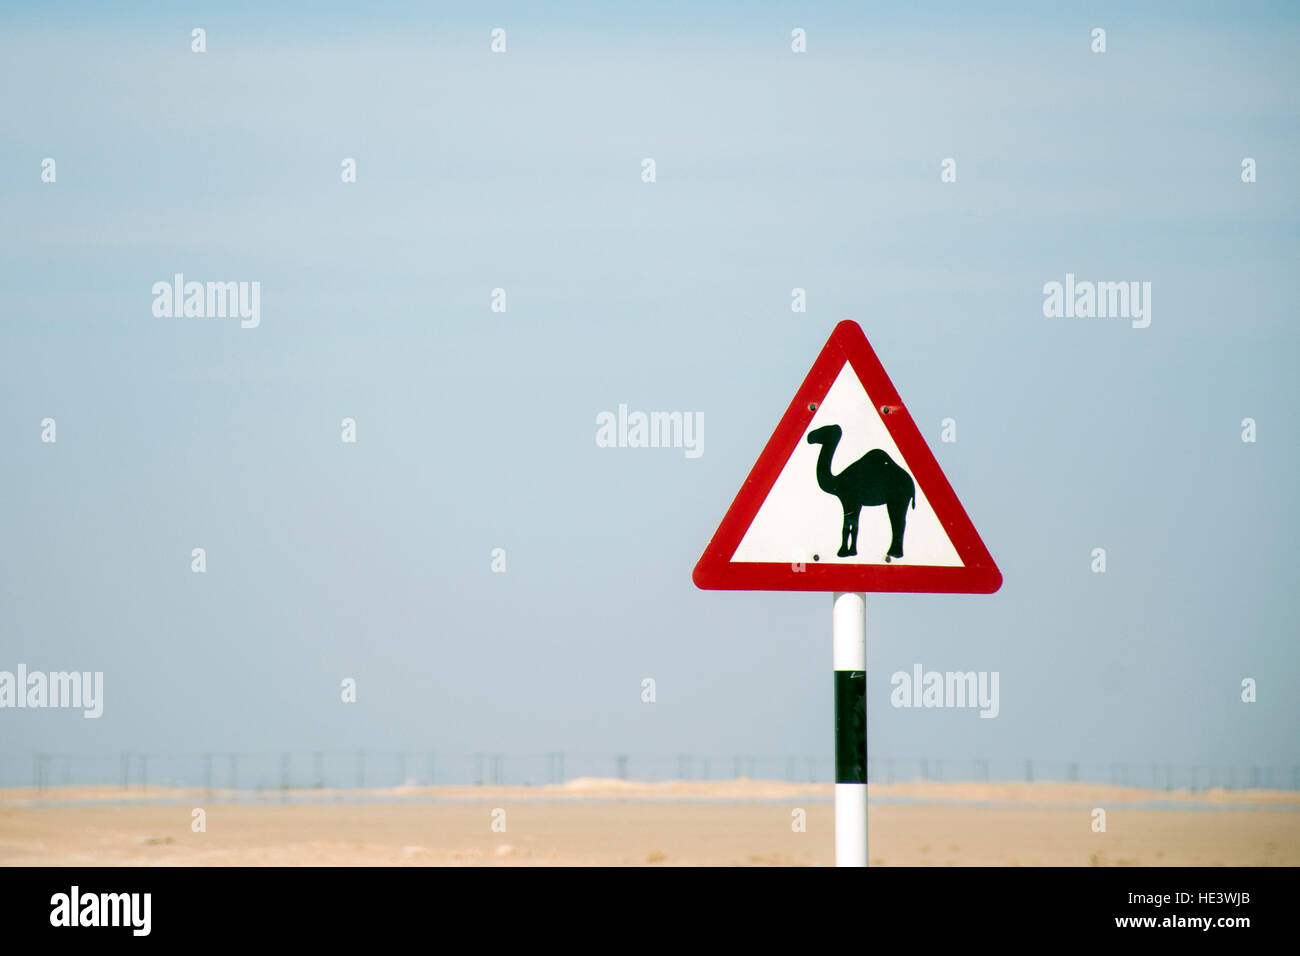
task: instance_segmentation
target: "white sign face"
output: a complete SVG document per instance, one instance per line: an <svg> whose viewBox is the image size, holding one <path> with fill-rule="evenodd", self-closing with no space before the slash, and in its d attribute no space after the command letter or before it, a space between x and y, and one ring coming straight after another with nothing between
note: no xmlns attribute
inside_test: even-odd
<svg viewBox="0 0 1300 956"><path fill-rule="evenodd" d="M730 561L745 563L870 564L910 566L963 567L961 558L887 429L851 366L846 362L820 405L805 433L754 518ZM847 519L856 513L856 528Z"/></svg>

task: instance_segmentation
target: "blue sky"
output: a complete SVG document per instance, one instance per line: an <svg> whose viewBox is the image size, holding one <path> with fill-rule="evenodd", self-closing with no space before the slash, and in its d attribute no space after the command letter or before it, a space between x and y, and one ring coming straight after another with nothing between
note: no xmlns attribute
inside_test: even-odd
<svg viewBox="0 0 1300 956"><path fill-rule="evenodd" d="M595 5L426 11L398 5L293 10L224 5L106 11L76 4L5 14L0 53L0 186L4 279L0 289L0 668L104 670L105 717L55 712L0 712L0 752L419 748L455 751L830 754L830 597L701 592L691 585L691 568L835 322L861 323L1005 575L997 596L877 595L867 600L872 754L1291 766L1296 760L1295 417L1297 204L1296 15L1288 5L1209 5L968 14L958 9L657 7L628 18ZM1001 715L890 709L889 674L913 666L1001 672ZM152 316L150 287L179 271L194 279L261 281L262 325ZM1153 324L1043 318L1041 286L1065 277L1153 283ZM618 407L703 412L705 453L595 447L595 416ZM487 52L491 27L508 29L508 54ZM338 702L342 677L359 680L358 704ZM209 572L190 574L190 548L207 548ZM189 52L190 27L208 30L208 53ZM339 442L340 418L358 420L358 444ZM1108 53L1089 52L1092 27L1108 29ZM808 54L789 52L793 27L808 29ZM340 183L341 158L357 158L358 183ZM1090 573L1091 548L1107 548L1108 573ZM39 443L44 417L58 420L58 444ZM1246 676L1260 680L1258 703L1238 700ZM808 313L790 312L791 288L807 288ZM640 703L641 678L657 679L658 703ZM1243 156L1258 160L1259 182L1239 181ZM492 548L507 549L508 573L490 573ZM938 442L943 418L957 419L958 442ZM641 158L656 158L658 182L640 182ZM939 162L952 156L959 181L939 183ZM1239 441L1245 416L1258 420L1258 443ZM45 156L58 160L57 184L39 181ZM508 290L508 312L489 311L495 287Z"/></svg>

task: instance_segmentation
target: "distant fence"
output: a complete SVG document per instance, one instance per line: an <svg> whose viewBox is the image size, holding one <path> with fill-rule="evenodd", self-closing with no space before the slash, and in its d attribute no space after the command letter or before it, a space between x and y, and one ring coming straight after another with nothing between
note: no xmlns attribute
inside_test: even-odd
<svg viewBox="0 0 1300 956"><path fill-rule="evenodd" d="M592 753L555 751L539 754L510 755L487 752L460 754L412 750L360 750L347 752L318 750L250 753L220 752L185 754L126 752L115 754L0 754L0 786L118 785L127 788L155 785L240 790L336 789L442 785L551 785L582 777L616 778L637 781L757 779L824 783L833 780L833 762L829 756L794 756ZM906 758L871 756L868 762L869 782L958 781L995 782L1048 780L1105 783L1168 791L1258 788L1300 790L1300 767L1165 764L1160 762L1114 762L1105 764L1036 759Z"/></svg>

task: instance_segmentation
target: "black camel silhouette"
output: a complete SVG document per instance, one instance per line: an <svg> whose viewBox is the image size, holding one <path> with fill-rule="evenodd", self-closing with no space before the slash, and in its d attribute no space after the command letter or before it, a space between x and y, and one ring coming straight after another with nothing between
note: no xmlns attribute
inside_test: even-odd
<svg viewBox="0 0 1300 956"><path fill-rule="evenodd" d="M892 460L883 449L873 449L836 475L831 472L832 457L842 435L841 426L830 424L811 431L807 437L808 444L822 444L816 468L816 479L821 490L839 497L843 510L842 541L837 554L840 558L857 555L857 537L861 507L886 505L893 535L884 561L903 557L903 541L908 503L915 509L915 487L912 477Z"/></svg>

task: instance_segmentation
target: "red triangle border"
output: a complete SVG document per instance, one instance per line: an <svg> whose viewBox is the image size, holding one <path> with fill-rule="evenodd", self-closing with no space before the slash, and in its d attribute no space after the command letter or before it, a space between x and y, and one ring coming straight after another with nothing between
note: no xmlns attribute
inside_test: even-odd
<svg viewBox="0 0 1300 956"><path fill-rule="evenodd" d="M1001 587L1003 577L860 327L850 319L838 323L790 404L693 571L693 581L700 589L747 590L964 593L993 593ZM809 403L821 404L846 361L852 366L913 476L920 485L963 562L963 567L909 566L905 564L863 565L806 563L800 572L790 563L734 563L730 560L815 414Z"/></svg>

